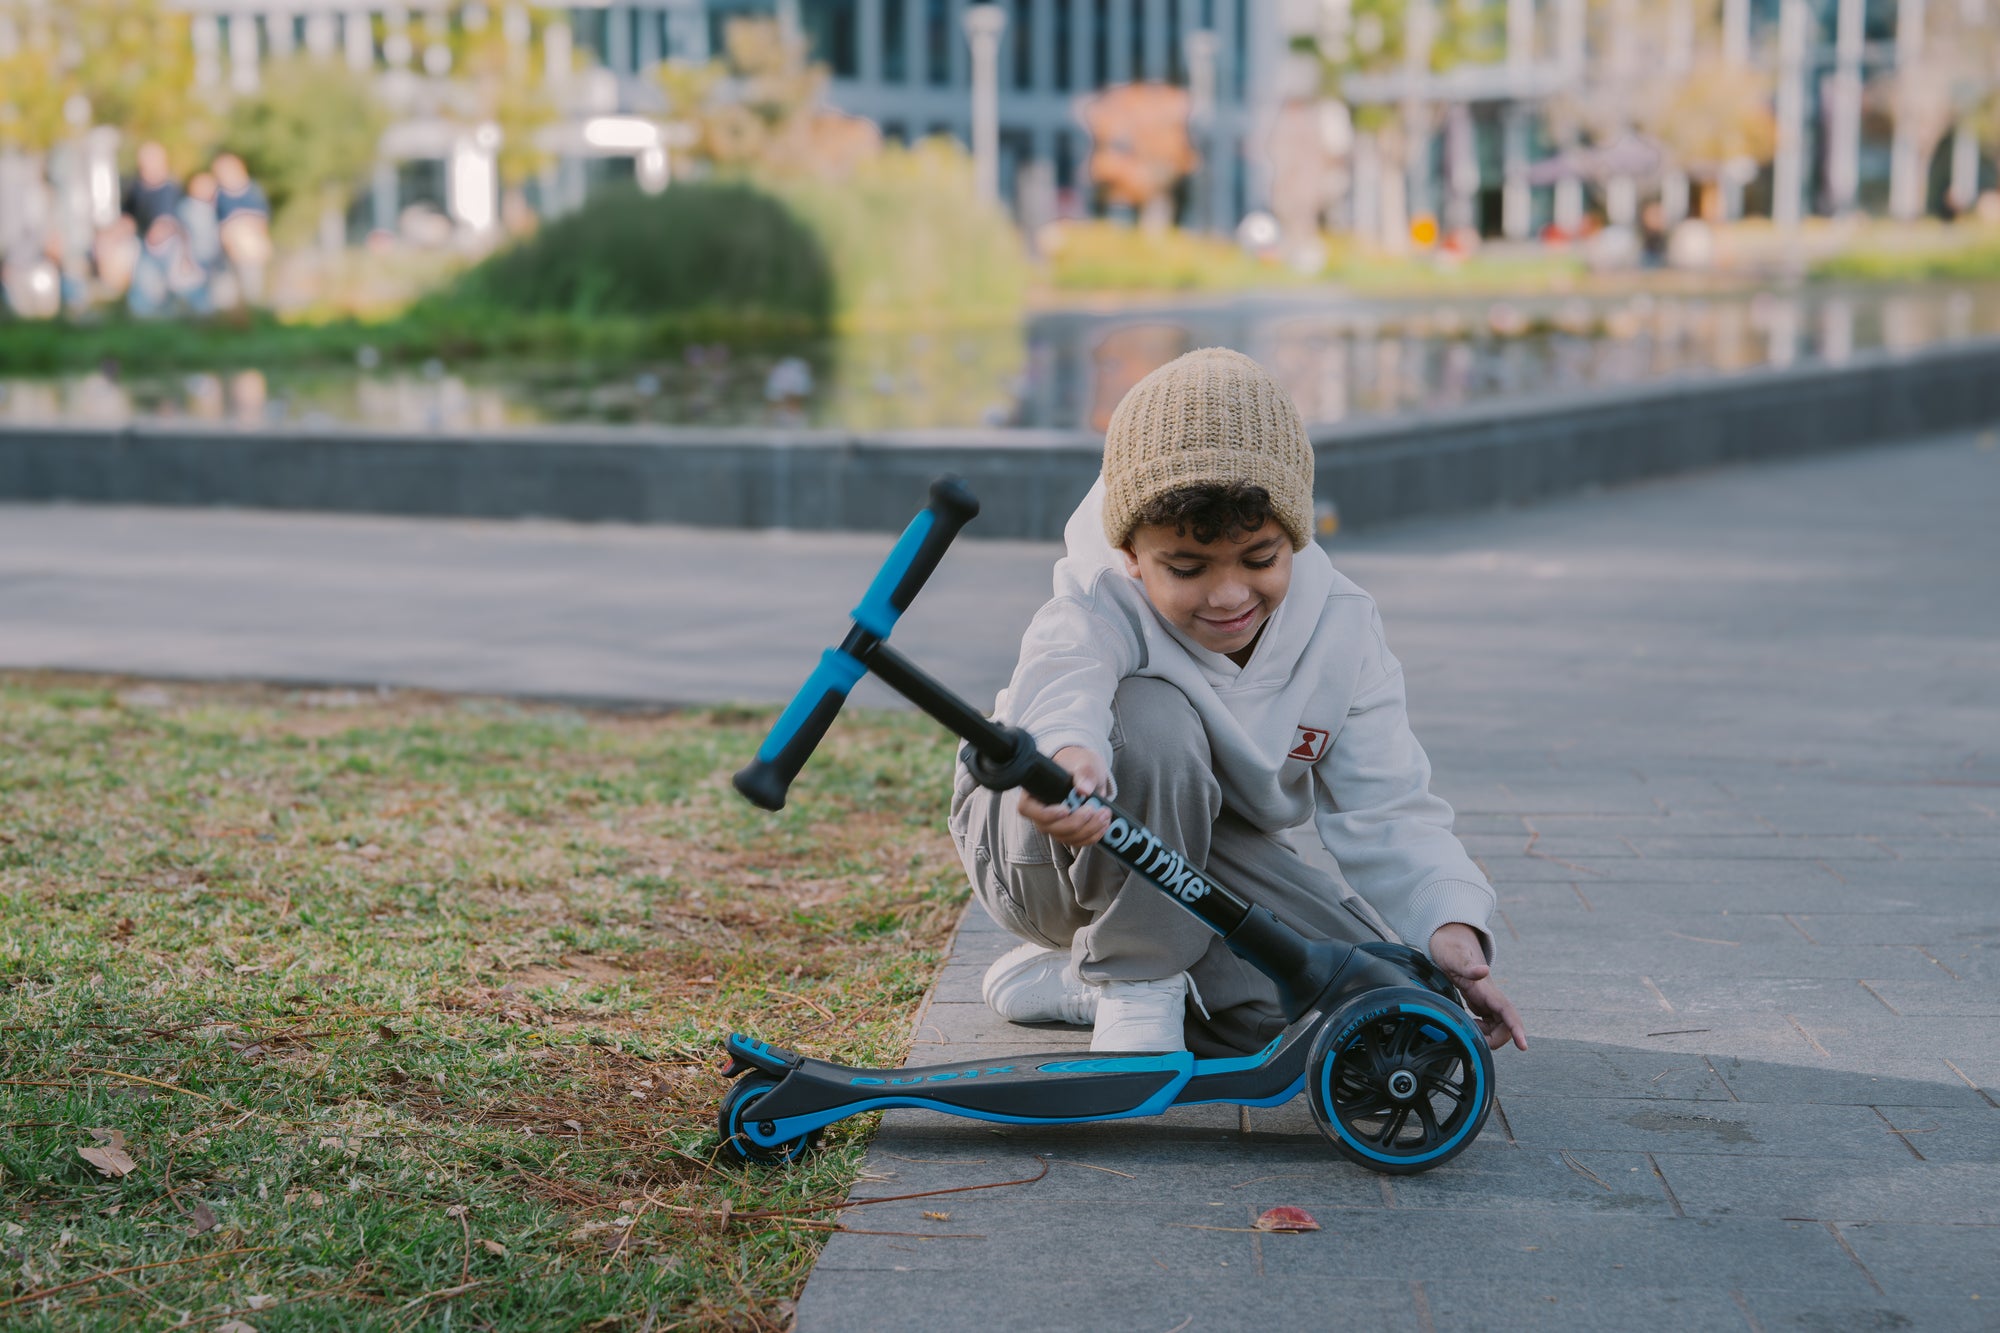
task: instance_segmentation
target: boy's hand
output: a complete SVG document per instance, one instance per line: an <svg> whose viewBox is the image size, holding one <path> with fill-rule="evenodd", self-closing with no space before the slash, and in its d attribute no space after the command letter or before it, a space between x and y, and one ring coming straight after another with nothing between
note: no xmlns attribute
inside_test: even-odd
<svg viewBox="0 0 2000 1333"><path fill-rule="evenodd" d="M1496 1050L1511 1041L1521 1050L1527 1050L1525 1024L1512 1004L1489 979L1490 973L1476 930L1463 923L1447 923L1432 934L1429 950L1432 959L1458 987L1490 1047Z"/></svg>
<svg viewBox="0 0 2000 1333"><path fill-rule="evenodd" d="M1041 832L1071 848L1082 849L1100 841L1109 825L1111 816L1107 807L1074 811L1041 803L1024 790L1019 799L1019 811ZM1071 746L1057 751L1051 759L1071 775L1076 792L1084 795L1101 794L1109 788L1109 772L1105 762L1087 748Z"/></svg>

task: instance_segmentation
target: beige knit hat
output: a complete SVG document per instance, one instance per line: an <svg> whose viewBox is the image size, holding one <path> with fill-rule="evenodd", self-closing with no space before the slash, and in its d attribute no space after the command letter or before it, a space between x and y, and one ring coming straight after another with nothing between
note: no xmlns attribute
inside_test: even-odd
<svg viewBox="0 0 2000 1333"><path fill-rule="evenodd" d="M1313 454L1301 416L1288 394L1254 359L1227 348L1210 347L1189 352L1146 376L1123 397L1112 415L1106 435L1103 464L1105 536L1114 548L1123 546L1143 509L1163 494L1186 486L1218 483L1262 486L1270 495L1275 515L1292 539L1294 551L1305 548L1313 531Z"/></svg>

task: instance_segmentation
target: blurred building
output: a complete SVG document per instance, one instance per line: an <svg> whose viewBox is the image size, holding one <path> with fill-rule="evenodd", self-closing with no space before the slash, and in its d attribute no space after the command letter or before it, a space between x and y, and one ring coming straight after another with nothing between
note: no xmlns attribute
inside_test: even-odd
<svg viewBox="0 0 2000 1333"><path fill-rule="evenodd" d="M1028 220L1092 209L1078 98L1134 80L1189 86L1204 166L1177 199L1182 223L1227 230L1250 209L1273 207L1276 177L1323 170L1333 183L1325 214L1336 226L1371 216L1377 195L1392 187L1414 213L1489 235L1528 237L1550 222L1570 228L1589 210L1623 223L1649 198L1676 214L1685 208L1689 183L1636 152L1588 155L1562 136L1552 107L1615 100L1619 87L1720 54L1764 71L1782 121L1776 162L1740 165L1727 184L1729 214L1965 208L1993 174L1965 119L1944 135L1910 133L1883 110L1885 83L1981 33L1989 0L1929 0L1930 47L1923 0L1406 0L1404 12L1480 14L1499 36L1480 53L1433 68L1420 60L1343 79L1343 104L1273 159L1291 109L1317 106L1322 74L1311 44L1369 20L1355 0L1000 0L1006 19L998 59L998 190ZM971 58L963 24L969 0L575 0L552 6L477 0L166 0L193 15L198 82L248 92L270 59L302 48L338 56L375 76L395 115L372 186L353 219L356 229L399 227L408 208L433 209L465 232L495 225L497 127L474 124L445 104L453 31L498 24L555 93L561 116L543 134L553 162L531 190L541 212L573 208L597 181L623 177L664 184L675 164L654 69L665 59L703 60L720 51L731 19L769 16L801 33L829 72L834 106L875 120L890 139L972 134ZM1418 127L1416 145L1391 164L1373 160L1371 136L1355 132L1359 108L1398 112ZM1984 98L1998 77L1989 72L1975 92ZM1963 33L1938 28L1955 14Z"/></svg>
<svg viewBox="0 0 2000 1333"><path fill-rule="evenodd" d="M794 26L830 73L833 106L877 121L888 139L906 141L935 133L970 139L972 74L962 19L969 0L661 0L533 6L460 0L385 4L364 0L168 0L193 16L198 83L254 92L269 60L303 50L339 57L378 77L397 118L383 141L383 162L356 225L394 228L404 208L430 206L475 232L493 225L493 138L441 106L441 86L452 70L447 28L493 23L533 48L530 64L557 88L562 116L547 135L556 163L534 189L546 212L575 206L596 180L635 176L663 182L671 168L669 136L656 121L663 105L652 71L664 59L704 60L721 51L730 20L766 16ZM1005 200L1076 213L1090 206L1083 173L1090 143L1074 112L1078 96L1140 79L1196 86L1207 167L1199 196L1189 195L1189 223L1229 228L1268 188L1256 137L1275 103L1287 39L1276 6L1261 0L1007 0L999 64L999 181Z"/></svg>

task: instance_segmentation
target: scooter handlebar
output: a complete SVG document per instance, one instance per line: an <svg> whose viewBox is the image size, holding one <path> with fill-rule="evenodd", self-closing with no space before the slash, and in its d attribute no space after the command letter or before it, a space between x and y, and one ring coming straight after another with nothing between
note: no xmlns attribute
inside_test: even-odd
<svg viewBox="0 0 2000 1333"><path fill-rule="evenodd" d="M961 528L979 513L979 503L962 480L947 475L931 483L928 506L912 519L851 615L854 623L880 640L889 638L895 624L938 565Z"/></svg>
<svg viewBox="0 0 2000 1333"><path fill-rule="evenodd" d="M959 530L979 512L978 502L964 482L952 476L933 481L928 505L908 525L852 613L855 628L841 647L828 649L776 723L751 763L734 775L733 784L752 803L771 812L783 808L790 785L818 745L866 669L856 655L870 643L888 638L896 622L937 567Z"/></svg>

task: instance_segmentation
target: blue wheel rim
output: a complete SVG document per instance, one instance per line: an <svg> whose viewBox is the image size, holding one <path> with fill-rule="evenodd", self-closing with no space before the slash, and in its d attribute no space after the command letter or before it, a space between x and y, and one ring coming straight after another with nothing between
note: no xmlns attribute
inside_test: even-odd
<svg viewBox="0 0 2000 1333"><path fill-rule="evenodd" d="M1428 1004L1400 1002L1366 1019L1350 1038L1321 1061L1316 1088L1323 1121L1353 1153L1367 1160L1393 1166L1420 1166L1458 1151L1480 1127L1488 1089L1485 1062L1478 1057L1484 1044L1459 1016ZM1374 1051L1370 1074L1386 1079L1385 1069L1392 1063L1399 1068L1434 1066L1440 1071L1455 1061L1462 1069L1455 1097L1448 1092L1449 1080L1439 1071L1420 1072L1418 1094L1402 1102L1403 1116L1392 1109L1367 1113L1383 1115L1383 1132L1372 1140L1356 1132L1335 1093L1335 1073L1352 1074L1341 1066L1360 1040L1393 1017L1396 1032L1410 1034L1412 1041L1433 1026L1439 1030L1427 1059L1408 1060L1404 1052ZM1405 1150L1394 1146L1415 1115L1423 1136ZM1451 1096L1452 1106L1442 1115L1437 1114L1436 1096ZM1342 1087L1351 1103L1356 1086L1351 1080ZM1420 1107L1428 1108L1431 1118L1426 1121ZM1454 1044L1461 1054L1448 1056Z"/></svg>

